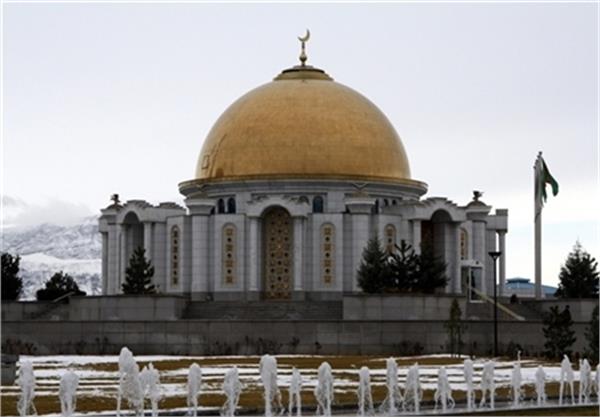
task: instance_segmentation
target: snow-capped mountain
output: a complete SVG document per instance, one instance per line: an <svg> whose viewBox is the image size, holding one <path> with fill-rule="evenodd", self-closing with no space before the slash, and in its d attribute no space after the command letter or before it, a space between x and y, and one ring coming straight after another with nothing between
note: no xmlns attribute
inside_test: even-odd
<svg viewBox="0 0 600 417"><path fill-rule="evenodd" d="M25 229L5 229L2 234L2 251L21 256L20 267L20 275L23 279L24 288L20 299L35 299L35 294L54 273L62 271L72 276L77 282L81 290L86 291L88 295L101 293L101 237L98 231L98 218L94 216L83 219L82 223L72 226L60 226L47 223Z"/></svg>

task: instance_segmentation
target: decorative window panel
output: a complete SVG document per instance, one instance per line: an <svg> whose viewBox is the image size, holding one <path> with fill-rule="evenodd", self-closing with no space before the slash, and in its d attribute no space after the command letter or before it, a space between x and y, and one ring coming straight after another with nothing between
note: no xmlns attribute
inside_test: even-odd
<svg viewBox="0 0 600 417"><path fill-rule="evenodd" d="M467 233L465 229L461 228L460 231L460 254L461 260L469 259L468 258L468 237Z"/></svg>
<svg viewBox="0 0 600 417"><path fill-rule="evenodd" d="M333 225L329 224L324 224L321 229L321 274L323 283L329 285L334 282L335 270L335 251L334 253L335 246L334 242L335 238L335 229Z"/></svg>
<svg viewBox="0 0 600 417"><path fill-rule="evenodd" d="M389 224L385 226L384 232L385 246L386 250L388 253L392 253L395 251L396 243L396 230L395 226Z"/></svg>
<svg viewBox="0 0 600 417"><path fill-rule="evenodd" d="M178 226L173 226L171 229L171 285L176 286L179 284L180 272L179 264L180 254L180 242L181 236L180 231Z"/></svg>
<svg viewBox="0 0 600 417"><path fill-rule="evenodd" d="M226 225L223 227L222 244L222 271L223 283L227 285L233 285L236 281L236 230L234 225Z"/></svg>

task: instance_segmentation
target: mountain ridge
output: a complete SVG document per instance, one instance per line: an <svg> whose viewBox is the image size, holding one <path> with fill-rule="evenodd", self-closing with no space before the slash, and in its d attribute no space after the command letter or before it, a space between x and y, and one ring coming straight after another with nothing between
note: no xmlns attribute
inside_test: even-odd
<svg viewBox="0 0 600 417"><path fill-rule="evenodd" d="M9 228L2 231L1 250L21 257L20 266L20 275L23 280L23 290L20 299L25 300L35 299L35 294L54 273L62 271L72 276L80 288L89 295L96 295L101 293L101 263L102 249L97 216L84 217L80 223L69 226L64 226L48 223L22 228Z"/></svg>

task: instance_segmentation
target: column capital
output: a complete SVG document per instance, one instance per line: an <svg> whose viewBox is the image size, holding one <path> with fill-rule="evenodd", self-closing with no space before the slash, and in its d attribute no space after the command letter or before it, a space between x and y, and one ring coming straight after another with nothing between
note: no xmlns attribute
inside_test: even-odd
<svg viewBox="0 0 600 417"><path fill-rule="evenodd" d="M344 202L346 206L351 214L371 214L372 208L376 203L376 199L368 196L353 196L345 198Z"/></svg>
<svg viewBox="0 0 600 417"><path fill-rule="evenodd" d="M185 203L191 215L210 215L212 211L215 207L215 202L213 199L201 198L185 198Z"/></svg>

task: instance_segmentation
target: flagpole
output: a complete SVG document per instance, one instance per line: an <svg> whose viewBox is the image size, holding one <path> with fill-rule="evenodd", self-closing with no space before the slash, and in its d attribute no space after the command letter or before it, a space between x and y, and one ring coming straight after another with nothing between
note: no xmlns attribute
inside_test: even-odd
<svg viewBox="0 0 600 417"><path fill-rule="evenodd" d="M542 299L542 252L541 248L542 226L541 190L537 188L544 185L540 184L541 156L541 152L540 152L534 166L534 247L535 269L535 299Z"/></svg>

